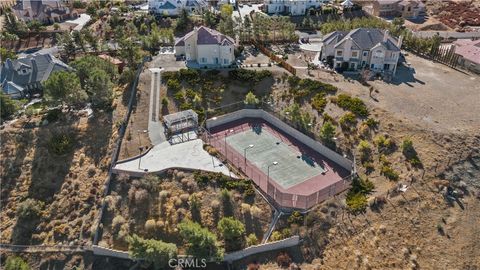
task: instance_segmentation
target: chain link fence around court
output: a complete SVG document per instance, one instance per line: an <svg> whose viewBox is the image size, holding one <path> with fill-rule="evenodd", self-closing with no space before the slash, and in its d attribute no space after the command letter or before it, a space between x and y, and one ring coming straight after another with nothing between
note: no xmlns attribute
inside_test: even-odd
<svg viewBox="0 0 480 270"><path fill-rule="evenodd" d="M289 208L308 209L325 200L349 188L350 184L347 178L325 187L320 190L312 190L311 195L300 195L281 191L278 184L272 178L268 176L256 166L249 161L248 156L248 152L249 148L244 149L244 153L240 153L228 144L226 140L227 136L221 132L213 135L204 129L202 136L203 141L217 149L222 158L236 168L243 174L248 176L258 187L278 204L281 208ZM234 127L234 133L238 132L241 127ZM299 183L299 185L305 184L307 183Z"/></svg>

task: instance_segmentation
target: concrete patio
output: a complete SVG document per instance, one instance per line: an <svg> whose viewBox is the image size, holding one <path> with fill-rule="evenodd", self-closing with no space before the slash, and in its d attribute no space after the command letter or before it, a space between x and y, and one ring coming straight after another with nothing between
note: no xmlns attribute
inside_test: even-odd
<svg viewBox="0 0 480 270"><path fill-rule="evenodd" d="M142 156L118 162L113 170L116 173L121 173L123 172L131 175L140 176L146 173L154 173L176 168L180 169L195 170L200 170L214 172L219 172L228 175L234 176L227 167L223 165L221 161L210 155L203 148L203 141L199 139L195 139L190 141L172 145L167 141L154 146L149 152Z"/></svg>

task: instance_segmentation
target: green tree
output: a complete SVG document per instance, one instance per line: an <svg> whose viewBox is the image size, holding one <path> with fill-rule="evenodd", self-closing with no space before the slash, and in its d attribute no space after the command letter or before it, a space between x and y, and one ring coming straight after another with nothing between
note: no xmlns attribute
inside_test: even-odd
<svg viewBox="0 0 480 270"><path fill-rule="evenodd" d="M204 22L206 26L210 27L214 27L216 24L216 19L214 14L209 10L208 10L202 14L202 17Z"/></svg>
<svg viewBox="0 0 480 270"><path fill-rule="evenodd" d="M200 258L204 258L213 257L219 259L223 257L222 250L219 248L217 239L215 235L210 231L206 228L202 228L200 224L194 222L189 220L183 220L178 226L179 232L184 241L187 248L187 254Z"/></svg>
<svg viewBox="0 0 480 270"><path fill-rule="evenodd" d="M1 47L0 50L0 56L1 64L2 64L7 60L5 59L9 59L14 60L18 58L13 50L9 50L5 48Z"/></svg>
<svg viewBox="0 0 480 270"><path fill-rule="evenodd" d="M132 68L136 68L139 63L141 62L142 54L140 46L130 38L124 38L119 41L120 49L120 57L125 60L128 66Z"/></svg>
<svg viewBox="0 0 480 270"><path fill-rule="evenodd" d="M75 42L70 32L66 31L61 35L57 34L57 40L59 40L60 45L63 46L63 58L67 60L67 61L75 57L76 53L76 49Z"/></svg>
<svg viewBox="0 0 480 270"><path fill-rule="evenodd" d="M37 20L32 20L27 23L27 27L28 27L30 31L34 32L38 32L46 30L46 28L42 23Z"/></svg>
<svg viewBox="0 0 480 270"><path fill-rule="evenodd" d="M229 17L222 17L218 25L218 31L228 36L233 37L235 36L235 23L232 18L231 16Z"/></svg>
<svg viewBox="0 0 480 270"><path fill-rule="evenodd" d="M144 239L135 234L129 237L128 236L129 250L129 254L134 258L142 259L149 262L153 263L155 269L163 269L168 266L168 261L173 258L176 258L177 254L177 246L172 243L167 243L159 240L149 239Z"/></svg>
<svg viewBox="0 0 480 270"><path fill-rule="evenodd" d="M229 4L223 4L220 8L220 12L222 17L224 18L229 17L231 17L233 13L233 6Z"/></svg>
<svg viewBox="0 0 480 270"><path fill-rule="evenodd" d="M98 107L106 106L110 106L113 100L113 84L110 79L109 75L103 70L96 68L91 73L87 80L86 87L87 92L90 96L93 106Z"/></svg>
<svg viewBox="0 0 480 270"><path fill-rule="evenodd" d="M259 102L259 100L251 90L250 93L249 91L245 97L244 102L244 103L248 105L257 105Z"/></svg>
<svg viewBox="0 0 480 270"><path fill-rule="evenodd" d="M336 131L336 129L334 125L329 121L326 121L322 126L320 132L320 137L322 141L323 142L328 145L334 143L334 139Z"/></svg>
<svg viewBox="0 0 480 270"><path fill-rule="evenodd" d="M87 93L81 88L80 81L78 77L75 73L66 71L58 71L51 74L51 75L47 80L43 82L44 96L46 101L52 104L60 104L69 106L73 106L82 105L87 99Z"/></svg>
<svg viewBox="0 0 480 270"><path fill-rule="evenodd" d="M0 85L0 102L1 118L2 120L11 116L17 111L18 107L14 100L13 100L7 95L3 92L3 90Z"/></svg>
<svg viewBox="0 0 480 270"><path fill-rule="evenodd" d="M43 202L33 199L29 198L19 204L19 206L17 209L17 216L19 220L27 221L28 220L37 219L41 214L42 209L44 205Z"/></svg>
<svg viewBox="0 0 480 270"><path fill-rule="evenodd" d="M257 236L253 233L249 234L246 240L247 246L252 246L257 245L259 241L258 240Z"/></svg>
<svg viewBox="0 0 480 270"><path fill-rule="evenodd" d="M15 256L10 256L6 259L5 266L5 270L29 270L31 269L27 262L24 261L21 257Z"/></svg>
<svg viewBox="0 0 480 270"><path fill-rule="evenodd" d="M236 219L232 217L224 217L218 222L217 228L221 233L225 241L225 245L227 250L232 250L236 248L240 248L243 243L243 237L245 233L245 227L243 223Z"/></svg>
<svg viewBox="0 0 480 270"><path fill-rule="evenodd" d="M191 20L186 9L182 9L178 18L176 21L175 31L178 32L182 32L186 31L188 27L191 23Z"/></svg>
<svg viewBox="0 0 480 270"><path fill-rule="evenodd" d="M75 70L80 80L82 87L86 87L87 81L93 70L98 69L105 71L113 82L116 79L118 75L117 67L111 63L97 56L85 56L72 62L72 66Z"/></svg>

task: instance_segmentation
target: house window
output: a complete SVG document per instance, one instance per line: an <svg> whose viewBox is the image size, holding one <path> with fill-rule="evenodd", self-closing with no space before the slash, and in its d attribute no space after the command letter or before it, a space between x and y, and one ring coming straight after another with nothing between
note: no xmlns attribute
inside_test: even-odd
<svg viewBox="0 0 480 270"><path fill-rule="evenodd" d="M355 69L355 63L350 63L350 67L351 69Z"/></svg>
<svg viewBox="0 0 480 270"><path fill-rule="evenodd" d="M357 58L358 56L358 52L356 51L352 51L352 58Z"/></svg>
<svg viewBox="0 0 480 270"><path fill-rule="evenodd" d="M336 56L340 56L339 57L343 55L343 51L341 50L337 50L336 52Z"/></svg>
<svg viewBox="0 0 480 270"><path fill-rule="evenodd" d="M364 51L363 54L364 58L365 57L368 55L368 51Z"/></svg>
<svg viewBox="0 0 480 270"><path fill-rule="evenodd" d="M224 59L224 64L228 64L228 59Z"/></svg>
<svg viewBox="0 0 480 270"><path fill-rule="evenodd" d="M201 61L202 63L206 63L207 61L207 59L203 57L202 56Z"/></svg>

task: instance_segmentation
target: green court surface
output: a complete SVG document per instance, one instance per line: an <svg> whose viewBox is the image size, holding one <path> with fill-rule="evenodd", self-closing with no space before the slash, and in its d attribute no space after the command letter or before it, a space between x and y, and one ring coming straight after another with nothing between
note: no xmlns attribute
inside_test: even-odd
<svg viewBox="0 0 480 270"><path fill-rule="evenodd" d="M276 182L285 189L289 188L303 182L320 174L326 170L307 156L301 153L293 147L287 144L291 142L283 142L265 129L257 130L258 134L252 129L244 131L227 137L227 143L239 153L243 157L244 153L244 149L251 145L255 145L247 150L247 159L252 163L267 176L267 167L275 162L279 163L275 166L270 166L270 178Z"/></svg>

